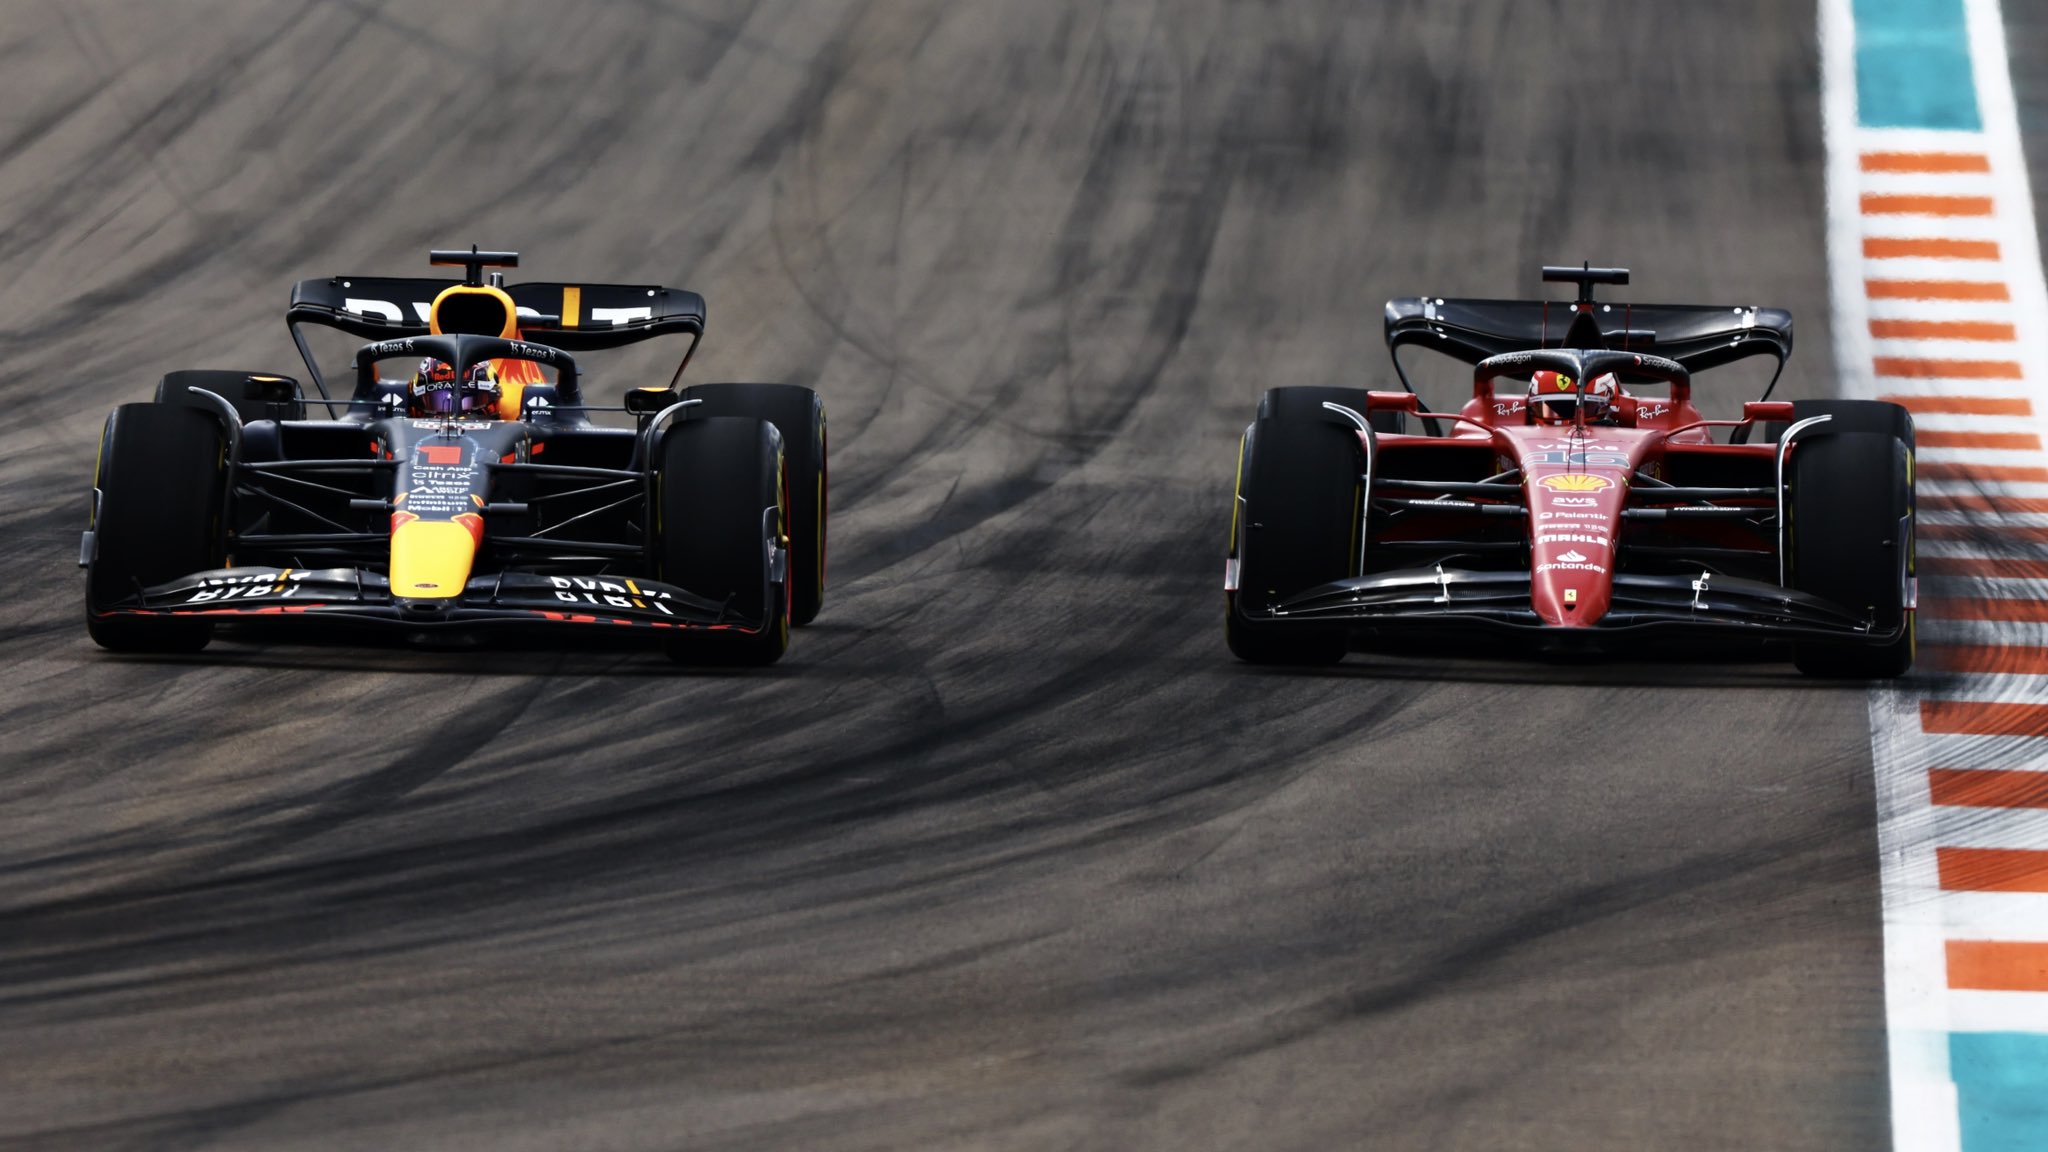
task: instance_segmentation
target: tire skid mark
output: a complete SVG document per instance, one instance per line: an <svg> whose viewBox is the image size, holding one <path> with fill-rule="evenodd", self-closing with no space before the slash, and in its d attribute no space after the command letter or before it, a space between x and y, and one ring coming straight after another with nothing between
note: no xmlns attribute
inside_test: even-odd
<svg viewBox="0 0 2048 1152"><path fill-rule="evenodd" d="M30 191L0 208L24 260L0 332L0 398L37 414L0 440L0 478L13 500L0 728L21 739L0 850L0 1020L16 1043L3 1141L58 1146L518 1145L857 1146L1159 1144L1163 1133L1258 1145L1538 1146L1568 1128L1588 1147L1869 1145L1854 1095L1855 947L1830 909L1855 905L1857 840L1826 696L1757 670L1504 665L1467 653L1359 657L1328 674L1263 673L1227 662L1213 580L1230 442L1260 388L1383 372L1372 328L1386 295L1521 282L1515 250L1611 234L1666 284L1738 284L1810 314L1804 217L1754 216L1806 176L1753 130L1776 132L1801 25L1770 5L1591 14L1482 0L1413 11L1338 5L643 2L599 9L311 4L289 36L246 54L286 12L222 1L180 21L143 6L82 8L107 43L78 58L53 17L9 28L65 52L0 138L14 139L145 45L195 69L130 68L130 100L163 100L153 154L202 212L172 206L107 104L84 103L0 167ZM645 652L440 652L227 640L196 660L109 660L55 621L76 617L75 537L99 414L173 366L291 364L276 314L290 280L333 272L417 271L420 247L477 241L523 249L536 279L597 275L702 289L715 313L695 377L815 381L834 413L835 598L780 666L741 674L679 673ZM1663 171L1583 148L1587 195L1547 241L1517 206L1597 108L1580 74L1497 62L1599 52ZM1729 1080L1647 1052L1643 1034L1741 1058L1759 1105L1702 1127L1641 1101L1712 1098ZM1398 1009L1343 1018L1344 1006L1471 953L1471 967ZM1725 56L1678 83L1638 58L1674 27ZM1447 1072L1444 1043L1505 1013L1557 1042L1491 1044ZM1498 928L1583 896L1613 911L1515 945ZM1769 260L1736 274L1680 242L1693 229L1750 236ZM1627 985L1628 1016L1580 993L1563 947L1602 954L1588 972ZM1706 153L1743 141L1739 172L1656 152L1672 122ZM1482 717L1536 749L1514 764L1467 735ZM1558 733L1624 717L1595 754ZM1800 1064L1755 1038L1782 1024L1801 1032ZM1731 990L1714 1019L1687 1027L1698 989ZM1681 221L1660 207L1672 179L1698 181ZM1761 772L1740 758L1763 744L1802 749ZM1809 868L1740 869L1759 844ZM1672 976L1662 942L1675 932L1699 964ZM190 81L234 59L216 95ZM1426 1057L1352 1070L1384 1050ZM1454 1098L1457 1124L1417 1115Z"/></svg>

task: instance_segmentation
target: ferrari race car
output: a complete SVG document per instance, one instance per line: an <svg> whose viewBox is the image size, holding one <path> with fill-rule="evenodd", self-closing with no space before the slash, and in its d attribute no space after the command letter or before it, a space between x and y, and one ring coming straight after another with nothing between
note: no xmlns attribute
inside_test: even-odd
<svg viewBox="0 0 2048 1152"><path fill-rule="evenodd" d="M1787 641L1798 669L1815 676L1878 678L1901 676L1915 659L1914 428L1906 409L1886 402L1832 400L1745 402L1738 420L1704 420L1692 402L1691 374L1757 355L1775 356L1780 375L1792 349L1792 316L1770 308L1609 304L1594 300L1594 284L1628 284L1627 269L1551 268L1543 279L1579 285L1574 302L1401 298L1387 303L1384 330L1402 391L1290 386L1268 390L1241 441L1225 580L1228 646L1243 661L1277 664L1335 663L1356 642L1406 629L1474 628L1527 636L1548 651L1608 651L1625 637L1691 632ZM1472 398L1456 413L1429 411L1414 391L1399 350L1419 345L1474 366Z"/></svg>
<svg viewBox="0 0 2048 1152"><path fill-rule="evenodd" d="M814 390L785 384L678 384L705 328L705 302L697 293L646 285L535 283L505 286L497 268L517 266L516 252L432 252L434 264L463 266L464 279L332 277L297 283L285 318L319 397L285 374L186 370L165 375L152 402L120 405L105 423L81 551L89 635L103 647L124 652L189 652L204 648L217 624L375 626L411 636L531 629L659 638L678 661L770 663L785 653L789 630L818 614L826 585L826 414ZM668 384L629 390L616 408L585 403L575 354L676 334L690 340ZM333 399L301 326L312 324L371 340L354 354L352 389ZM627 412L635 427L600 426L592 411Z"/></svg>

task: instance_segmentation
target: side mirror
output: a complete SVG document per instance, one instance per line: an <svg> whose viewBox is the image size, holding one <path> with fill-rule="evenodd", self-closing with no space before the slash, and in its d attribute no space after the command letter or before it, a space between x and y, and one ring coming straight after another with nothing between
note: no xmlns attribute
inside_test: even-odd
<svg viewBox="0 0 2048 1152"><path fill-rule="evenodd" d="M1420 413L1421 409L1419 396L1409 392L1369 391L1367 395L1367 412L1383 412Z"/></svg>
<svg viewBox="0 0 2048 1152"><path fill-rule="evenodd" d="M1794 404L1788 401L1776 402L1753 401L1744 403L1742 410L1742 420L1747 421L1772 422L1791 422L1794 418Z"/></svg>
<svg viewBox="0 0 2048 1152"><path fill-rule="evenodd" d="M251 388L265 403L293 403L299 399L299 389L296 381L286 377L253 375L248 378Z"/></svg>
<svg viewBox="0 0 2048 1152"><path fill-rule="evenodd" d="M631 389L625 393L623 403L626 411L638 417L650 417L680 400L679 393L666 387L644 387Z"/></svg>
<svg viewBox="0 0 2048 1152"><path fill-rule="evenodd" d="M304 406L299 385L296 380L286 377L251 374L244 385L244 399L260 399L264 406L263 411L264 418L280 420L304 420Z"/></svg>

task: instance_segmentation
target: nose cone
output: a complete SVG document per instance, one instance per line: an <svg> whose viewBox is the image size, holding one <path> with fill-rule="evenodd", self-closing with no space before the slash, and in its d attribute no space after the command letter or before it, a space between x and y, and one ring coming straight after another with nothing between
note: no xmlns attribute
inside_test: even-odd
<svg viewBox="0 0 2048 1152"><path fill-rule="evenodd" d="M1630 482L1662 441L1664 433L1604 422L1598 424L1498 426L1493 430L1496 446L1522 473L1529 518L1531 606L1543 623L1554 628L1589 628L1599 623L1610 606L1620 527Z"/></svg>
<svg viewBox="0 0 2048 1152"><path fill-rule="evenodd" d="M391 541L390 590L394 597L417 600L453 599L461 594L469 576L482 535L482 517L472 513L459 515L450 520L424 520L405 512L394 513Z"/></svg>
<svg viewBox="0 0 2048 1152"><path fill-rule="evenodd" d="M1559 627L1589 627L1597 623L1608 608L1623 484L1618 479L1584 472L1534 476L1528 486L1531 522L1532 606L1544 623Z"/></svg>

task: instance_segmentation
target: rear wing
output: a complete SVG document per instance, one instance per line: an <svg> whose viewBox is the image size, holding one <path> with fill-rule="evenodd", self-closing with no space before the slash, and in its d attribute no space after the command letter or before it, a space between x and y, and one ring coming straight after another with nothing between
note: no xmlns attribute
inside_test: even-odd
<svg viewBox="0 0 2048 1152"><path fill-rule="evenodd" d="M521 334L533 342L573 352L615 348L663 336L688 335L692 342L682 358L686 364L705 330L706 304L697 292L649 285L543 283L512 284L504 289L517 307ZM312 323L373 341L428 335L431 303L443 290L465 283L460 279L333 276L295 283L285 317L294 340L323 396L327 394L325 383L299 327Z"/></svg>
<svg viewBox="0 0 2048 1152"><path fill-rule="evenodd" d="M679 334L702 335L705 322L705 301L699 293L657 286L601 284L525 283L505 287L519 310L521 329L537 341L574 352L618 347L656 337ZM297 282L292 291L286 322L319 324L370 340L429 334L429 305L442 290L462 284L459 279L331 277Z"/></svg>
<svg viewBox="0 0 2048 1152"><path fill-rule="evenodd" d="M1471 364L1508 352L1565 348L1645 352L1674 361L1694 373L1757 355L1772 355L1781 371L1793 348L1792 315L1786 310L1751 306L1678 305L1408 297L1387 301L1385 312L1385 338L1399 368L1398 349L1415 344Z"/></svg>

